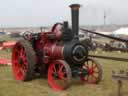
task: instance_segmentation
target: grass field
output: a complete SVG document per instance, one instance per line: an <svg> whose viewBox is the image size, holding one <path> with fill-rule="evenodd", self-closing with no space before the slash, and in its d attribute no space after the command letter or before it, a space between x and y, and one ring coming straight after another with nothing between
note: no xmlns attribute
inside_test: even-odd
<svg viewBox="0 0 128 96"><path fill-rule="evenodd" d="M112 70L128 69L128 62L124 62L118 61L109 60L97 59L100 64L101 62L101 64L103 68L103 77L101 82L97 85L91 85L87 84L83 85L84 84L79 83L79 80L73 80L71 87L64 91L58 92L57 92L53 90L49 87L47 79L43 79L41 78L33 80L29 82L24 82L16 81L13 77L12 70L10 66L0 66L0 96L117 96L117 91L116 93L117 87L117 82L113 80L112 79ZM128 53L122 53L114 52L112 53L99 53L102 55L111 56L128 57ZM126 81L124 82L123 91L123 96L128 96L128 82ZM6 58L10 58L10 55L12 54L7 54L7 52L2 52L2 54L4 54Z"/></svg>

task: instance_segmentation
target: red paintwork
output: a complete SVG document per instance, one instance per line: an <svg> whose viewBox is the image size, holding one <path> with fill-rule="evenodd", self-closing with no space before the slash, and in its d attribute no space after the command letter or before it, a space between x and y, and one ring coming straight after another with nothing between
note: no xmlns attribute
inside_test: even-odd
<svg viewBox="0 0 128 96"><path fill-rule="evenodd" d="M59 59L63 60L64 56L63 58L63 52L64 46L59 44L59 40L60 40L62 36L62 32L60 30L61 26L60 26L56 24L57 25L54 25L51 31L52 32L41 32L40 37L36 42L35 45L35 51L41 50L43 52L43 56L44 55L42 59L43 59L43 63L48 64L49 64L49 66L48 71L49 69L48 76L48 80L51 87L55 90L63 90L63 86L62 85L58 85L56 81L56 84L54 81L55 77L52 75L55 70L52 68L56 66L55 65L53 62L56 60L60 60ZM64 79L62 74L64 74L64 73L60 71L58 74L59 74L59 78L57 80L61 81L62 83L63 79ZM38 62L41 62L38 60L40 60L37 56L36 61L36 63L39 64ZM58 65L61 67L63 67L63 64ZM54 37L51 37L52 36Z"/></svg>
<svg viewBox="0 0 128 96"><path fill-rule="evenodd" d="M62 35L63 34L59 31L57 31L61 29L60 28L58 25L57 25L53 26L53 27L51 32L41 32L40 37L36 42L35 45L35 51L39 50L43 50L41 51L45 53L42 54L44 54L43 61L43 63L48 64L54 60L59 59L63 59L63 52L62 54L63 50L63 46L59 45L58 46L58 42ZM54 38L50 39L52 38L49 36L54 35ZM37 64L39 61L37 56L37 58Z"/></svg>
<svg viewBox="0 0 128 96"><path fill-rule="evenodd" d="M0 50L3 50L9 48L13 48L13 47L16 43L16 41L4 41L0 43ZM0 65L11 65L11 60L3 58L0 58Z"/></svg>
<svg viewBox="0 0 128 96"><path fill-rule="evenodd" d="M68 83L66 81L67 77L66 76L68 73L67 74L65 69L64 71L65 67L63 64L63 62L58 61L54 61L56 62L51 63L48 70L48 79L49 83L53 89L57 91L64 90L65 88L65 83ZM58 76L57 77L53 75L57 74Z"/></svg>
<svg viewBox="0 0 128 96"><path fill-rule="evenodd" d="M60 39L62 35L62 33L58 30L60 30L57 24L56 26L53 27L51 32L41 32L40 35L37 40L36 39L33 45L34 49L34 50L36 54L36 58L35 63L38 64L51 64L51 63L55 61L53 60L63 59L63 46L58 44L58 42ZM26 67L28 63L27 57L26 56L26 52L23 47L23 45L19 42L14 48L16 49L13 49L12 62L13 63L12 66L15 78L17 79L15 80L19 80L23 81L25 78L25 72L27 72L27 68ZM42 60L44 61L41 63L40 58L39 56L38 58L38 53L44 54L43 55ZM20 63L19 63L20 59L24 60L21 65ZM31 40L27 40L31 42L32 39L35 40L32 38ZM7 44L4 45L9 45L9 44L8 42ZM12 44L10 44L10 45L14 45Z"/></svg>
<svg viewBox="0 0 128 96"><path fill-rule="evenodd" d="M89 74L88 72L88 75L84 76L81 76L81 80L87 83L92 84L96 84L98 76L95 75L98 75L99 71L97 65L92 62L93 63L87 63L83 65L83 68L88 70ZM90 78L91 78L91 79L90 80Z"/></svg>
<svg viewBox="0 0 128 96"><path fill-rule="evenodd" d="M50 62L50 60L55 60L55 59L63 59L63 53L62 53L63 52L63 46L57 46L56 43L53 44L47 44L44 46L43 52L45 52L45 54L48 54L46 56L44 56L44 61L45 61L45 59L47 59L47 56L49 57L49 60L48 60ZM45 58L46 57L46 58Z"/></svg>
<svg viewBox="0 0 128 96"><path fill-rule="evenodd" d="M6 59L4 58L0 58L0 65L11 65L11 60Z"/></svg>
<svg viewBox="0 0 128 96"><path fill-rule="evenodd" d="M55 24L52 28L51 32L52 31L55 35L56 33L56 38L57 40L61 39L62 35L61 28L62 28L61 24Z"/></svg>
<svg viewBox="0 0 128 96"><path fill-rule="evenodd" d="M16 43L16 41L4 41L6 42L2 42L0 45L0 50L8 48L13 48L13 47Z"/></svg>
<svg viewBox="0 0 128 96"><path fill-rule="evenodd" d="M23 44L18 43L15 49L14 51L13 49L13 54L12 58L14 59L12 61L13 65L12 63L13 68L12 66L13 70L16 80L22 80L23 82L25 75L25 74L27 70L27 65L28 63L26 53L24 46L21 45Z"/></svg>
<svg viewBox="0 0 128 96"><path fill-rule="evenodd" d="M67 62L71 59L72 63L74 61L75 63L79 62L81 63L86 59L85 57L82 61L81 57L84 57L82 53L83 52L87 50L79 51L78 52L77 45L79 49L78 37L76 36L78 32L77 33L78 30L77 20L76 20L75 24L72 24L72 30L68 29L68 22L66 23L65 21L63 25L59 23L55 24L50 32L43 32L35 34L27 34L27 36L28 38L25 37L26 40L30 41L30 44L33 46L25 46L23 45L28 43L25 41L24 40L21 44L20 41L19 41L13 49L12 58L12 66L15 78L18 80L25 81L26 77L27 78L29 79L29 75L34 75L33 72L39 72L42 76L41 72L42 73L41 71L46 71L48 75L48 80L51 87L55 90L62 90L67 88L70 83L70 82L72 75L72 71L70 67L66 62L67 60ZM73 11L72 13L76 12L78 15L78 8L81 7L77 4L75 4L71 6L71 7ZM93 77L93 70L94 68L90 69L88 69L89 71L89 75L92 75ZM8 43L3 45L7 47L11 47L14 44L10 44ZM71 40L64 37L67 35L69 35L69 39L71 36L72 42L70 42L70 41ZM66 55L68 55L67 50L71 47L70 51L69 56ZM74 42L72 46L66 47L67 46L71 43ZM77 19L75 17L79 17L74 15L72 20ZM28 49L26 47L30 47L30 51L28 51L29 49L27 51L24 49ZM63 53L68 59L64 59ZM41 64L48 64L45 66L41 66ZM66 41L69 40L69 43L66 45ZM68 57L72 55L73 59L69 58ZM67 32L70 32L74 34L67 34ZM75 36L74 37L74 40L71 35ZM64 27L67 30L63 30ZM62 34L63 31L66 34ZM30 60L33 60L31 63ZM75 40L77 40L76 42L75 44ZM61 83L58 81L62 81ZM34 57L31 59L29 58ZM74 58L76 57L78 57L79 58ZM79 54L78 55L78 56L75 55ZM65 39L67 40L62 40ZM34 54L29 54L32 53ZM42 69L45 68L47 69ZM62 37L63 35L63 39ZM65 47L65 51L64 49Z"/></svg>

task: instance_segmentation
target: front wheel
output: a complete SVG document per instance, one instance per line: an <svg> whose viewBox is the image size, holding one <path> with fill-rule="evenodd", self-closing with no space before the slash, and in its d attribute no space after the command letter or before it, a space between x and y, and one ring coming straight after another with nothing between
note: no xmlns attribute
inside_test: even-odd
<svg viewBox="0 0 128 96"><path fill-rule="evenodd" d="M48 81L50 85L54 90L59 90L57 91L63 90L69 87L69 84L70 86L72 76L70 67L69 66L65 61L61 60L57 60L55 61L49 65L48 72Z"/></svg>
<svg viewBox="0 0 128 96"><path fill-rule="evenodd" d="M100 64L95 60L91 58L88 58L86 62L83 64L82 68L83 70L87 70L87 72L88 74L80 76L81 81L87 83L92 84L96 84L100 82L102 78L102 68Z"/></svg>

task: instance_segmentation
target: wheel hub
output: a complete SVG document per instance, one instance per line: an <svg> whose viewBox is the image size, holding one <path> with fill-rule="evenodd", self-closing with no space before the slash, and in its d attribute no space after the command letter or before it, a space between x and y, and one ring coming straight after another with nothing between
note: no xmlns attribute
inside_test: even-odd
<svg viewBox="0 0 128 96"><path fill-rule="evenodd" d="M22 65L23 63L23 59L21 57L19 60L19 64Z"/></svg>
<svg viewBox="0 0 128 96"><path fill-rule="evenodd" d="M59 78L58 73L54 73L53 75L55 79L58 79Z"/></svg>
<svg viewBox="0 0 128 96"><path fill-rule="evenodd" d="M89 69L89 73L91 76L94 72L94 71L93 68Z"/></svg>

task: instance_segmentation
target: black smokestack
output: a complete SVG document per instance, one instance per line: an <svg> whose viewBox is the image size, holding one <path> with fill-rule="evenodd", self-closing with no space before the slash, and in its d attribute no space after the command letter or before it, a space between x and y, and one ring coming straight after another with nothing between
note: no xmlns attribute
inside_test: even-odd
<svg viewBox="0 0 128 96"><path fill-rule="evenodd" d="M70 5L70 6L72 14L72 30L74 34L74 37L78 39L78 35L79 25L79 11L80 5L78 4L74 4Z"/></svg>

